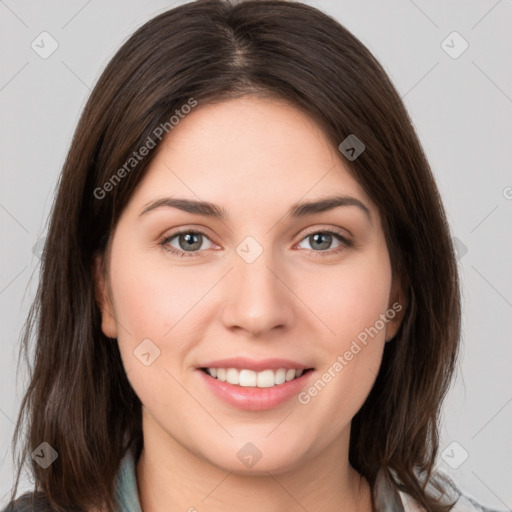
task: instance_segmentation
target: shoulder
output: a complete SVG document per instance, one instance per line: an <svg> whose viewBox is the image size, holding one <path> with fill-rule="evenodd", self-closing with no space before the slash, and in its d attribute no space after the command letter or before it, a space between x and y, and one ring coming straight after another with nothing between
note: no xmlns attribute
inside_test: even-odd
<svg viewBox="0 0 512 512"><path fill-rule="evenodd" d="M2 509L1 512L51 512L52 508L42 492L27 492L8 504L6 508Z"/></svg>
<svg viewBox="0 0 512 512"><path fill-rule="evenodd" d="M55 509L51 507L50 503L43 493L39 491L37 492L31 491L33 492L27 492L9 503L6 508L0 509L0 512L55 512ZM103 509L100 510L96 509L88 509L92 512L103 512ZM74 512L75 509L69 508L69 512Z"/></svg>
<svg viewBox="0 0 512 512"><path fill-rule="evenodd" d="M454 505L450 512L505 512L502 510L494 509L486 506L480 503L468 493L464 490L461 490L453 480L444 472L438 470L433 476L432 481L444 490L442 496L447 502L454 503ZM401 498L404 506L404 512L425 512L425 509L417 504L409 495L399 492ZM433 485L429 483L427 487L434 496L439 496L439 492L435 490Z"/></svg>

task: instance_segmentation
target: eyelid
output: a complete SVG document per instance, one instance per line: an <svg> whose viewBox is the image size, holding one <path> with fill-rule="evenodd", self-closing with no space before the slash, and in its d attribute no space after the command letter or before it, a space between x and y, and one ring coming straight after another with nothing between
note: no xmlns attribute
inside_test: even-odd
<svg viewBox="0 0 512 512"><path fill-rule="evenodd" d="M310 229L308 228L305 233L302 237L300 241L301 241L306 237L312 234L320 232L324 233L326 232L335 234L348 241L352 235L349 231L338 227L329 225L325 226L321 226L315 225Z"/></svg>
<svg viewBox="0 0 512 512"><path fill-rule="evenodd" d="M201 226L191 225L188 225L175 228L171 228L170 230L166 230L159 238L159 240L172 238L178 235L186 233L199 233L203 235L213 242L213 238L215 238L208 229Z"/></svg>

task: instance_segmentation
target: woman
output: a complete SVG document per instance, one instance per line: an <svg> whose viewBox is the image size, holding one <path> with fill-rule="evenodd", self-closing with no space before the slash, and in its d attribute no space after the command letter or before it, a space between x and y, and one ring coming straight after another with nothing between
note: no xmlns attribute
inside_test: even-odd
<svg viewBox="0 0 512 512"><path fill-rule="evenodd" d="M306 4L278 1L229 2L214 0L186 4L159 15L140 28L115 55L100 78L83 112L63 169L43 255L40 285L25 333L25 347L37 319L37 341L32 379L23 401L17 425L18 438L25 415L29 423L23 453L30 453L36 490L11 503L9 510L103 510L107 511L226 510L462 511L485 511L434 468L438 447L438 416L454 370L459 344L460 308L457 269L443 207L428 164L398 93L369 51L336 21Z"/></svg>

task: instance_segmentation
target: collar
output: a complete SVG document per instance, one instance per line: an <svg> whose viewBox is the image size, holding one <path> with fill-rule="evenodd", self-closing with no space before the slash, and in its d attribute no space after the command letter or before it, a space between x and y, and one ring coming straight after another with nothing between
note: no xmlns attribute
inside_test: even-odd
<svg viewBox="0 0 512 512"><path fill-rule="evenodd" d="M125 453L125 455L121 461L117 477L116 496L118 503L118 512L142 512L138 494L136 475L136 465L134 451L135 446L133 443Z"/></svg>

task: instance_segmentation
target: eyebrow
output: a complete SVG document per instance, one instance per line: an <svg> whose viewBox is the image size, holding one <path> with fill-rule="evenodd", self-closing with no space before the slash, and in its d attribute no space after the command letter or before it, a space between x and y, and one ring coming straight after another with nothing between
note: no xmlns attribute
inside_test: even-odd
<svg viewBox="0 0 512 512"><path fill-rule="evenodd" d="M176 208L189 213L213 218L221 220L227 220L228 216L227 211L221 206L208 202L172 197L164 197L146 204L139 217L161 207L169 207ZM287 214L294 218L298 218L331 210L338 207L347 206L356 206L364 212L371 222L371 216L369 208L360 200L351 196L339 196L335 195L313 201L296 203L291 206Z"/></svg>

